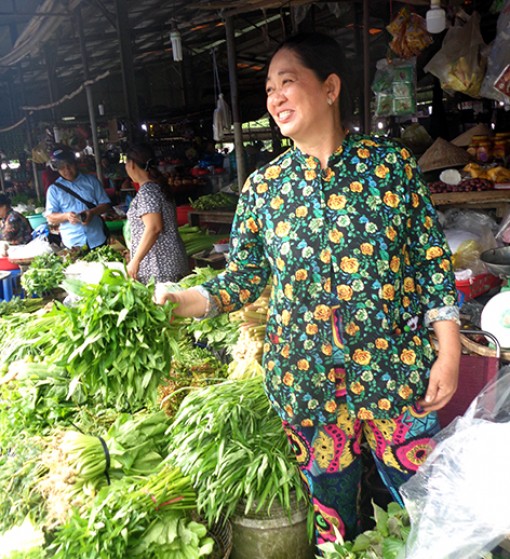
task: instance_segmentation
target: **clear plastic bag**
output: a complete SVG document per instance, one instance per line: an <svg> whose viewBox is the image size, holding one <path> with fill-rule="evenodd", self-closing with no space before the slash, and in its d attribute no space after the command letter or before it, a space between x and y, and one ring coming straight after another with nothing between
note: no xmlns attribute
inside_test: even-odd
<svg viewBox="0 0 510 559"><path fill-rule="evenodd" d="M500 372L498 380L487 385L462 417L456 419L435 437L437 446L415 476L403 485L400 491L411 519L411 530L405 555L405 559L478 559L481 553L492 550L510 531L510 478L508 471L510 454L510 367L505 367Z"/></svg>
<svg viewBox="0 0 510 559"><path fill-rule="evenodd" d="M510 50L509 46L510 38L510 0L506 0L498 18L497 27L497 33L496 37L491 45L487 63L487 72L480 92L482 96L500 101L510 103L510 98L505 95L494 86L498 78L503 71L510 63Z"/></svg>
<svg viewBox="0 0 510 559"><path fill-rule="evenodd" d="M475 11L464 25L456 25L450 28L445 37L441 48L425 67L424 70L433 74L441 81L441 86L445 91L460 92L475 98L479 97L481 85L485 75L486 65L485 45L480 30L480 15Z"/></svg>

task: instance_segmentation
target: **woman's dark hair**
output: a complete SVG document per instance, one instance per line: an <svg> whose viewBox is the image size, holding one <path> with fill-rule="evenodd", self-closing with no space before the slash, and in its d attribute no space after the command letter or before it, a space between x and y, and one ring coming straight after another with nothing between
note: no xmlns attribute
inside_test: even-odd
<svg viewBox="0 0 510 559"><path fill-rule="evenodd" d="M294 53L305 67L314 72L319 80L323 82L332 74L336 74L342 81L340 97L339 103L341 112L342 122L347 123L350 117L351 103L344 53L342 49L336 40L329 36L318 32L303 32L292 36L283 41L274 52L271 59L281 50L288 50Z"/></svg>
<svg viewBox="0 0 510 559"><path fill-rule="evenodd" d="M10 207L11 203L11 202L8 196L4 194L0 193L0 207L5 206L6 206Z"/></svg>
<svg viewBox="0 0 510 559"><path fill-rule="evenodd" d="M156 157L151 146L147 144L134 144L126 150L126 159L132 161L140 168L148 172L150 180L160 185L163 193L169 201L173 201L173 196L165 179L158 169Z"/></svg>

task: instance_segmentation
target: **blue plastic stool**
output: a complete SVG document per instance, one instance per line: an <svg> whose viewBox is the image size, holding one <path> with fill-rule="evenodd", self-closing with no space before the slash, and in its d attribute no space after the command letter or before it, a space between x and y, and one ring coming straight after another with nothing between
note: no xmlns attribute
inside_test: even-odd
<svg viewBox="0 0 510 559"><path fill-rule="evenodd" d="M2 278L0 282L0 298L6 301L10 301L13 297L19 282L19 278L21 275L21 270L11 270L9 271L4 271L0 272L0 276L6 276ZM21 290L19 297L23 297Z"/></svg>

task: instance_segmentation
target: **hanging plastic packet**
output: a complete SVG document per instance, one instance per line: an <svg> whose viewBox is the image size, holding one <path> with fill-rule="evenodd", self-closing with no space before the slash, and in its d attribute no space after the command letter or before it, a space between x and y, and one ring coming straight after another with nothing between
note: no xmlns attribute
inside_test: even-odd
<svg viewBox="0 0 510 559"><path fill-rule="evenodd" d="M390 47L395 54L400 58L407 59L418 55L433 42L431 35L427 32L424 18L414 13L410 13L408 9L404 7L399 11L397 15L386 28L393 38L390 43Z"/></svg>
<svg viewBox="0 0 510 559"><path fill-rule="evenodd" d="M416 76L415 69L416 61L414 58L407 60L393 60L391 63L384 59L378 61L376 67L377 68L372 85L372 88L376 96L376 108L375 112L376 116L398 116L411 115L416 113Z"/></svg>

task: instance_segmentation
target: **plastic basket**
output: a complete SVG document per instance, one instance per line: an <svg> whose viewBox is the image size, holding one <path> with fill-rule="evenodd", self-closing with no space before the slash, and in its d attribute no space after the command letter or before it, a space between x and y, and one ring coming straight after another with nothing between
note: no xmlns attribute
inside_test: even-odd
<svg viewBox="0 0 510 559"><path fill-rule="evenodd" d="M492 288L500 286L502 280L498 277L491 274L480 274L465 280L456 280L456 287L459 294L460 301L475 298L491 290Z"/></svg>

